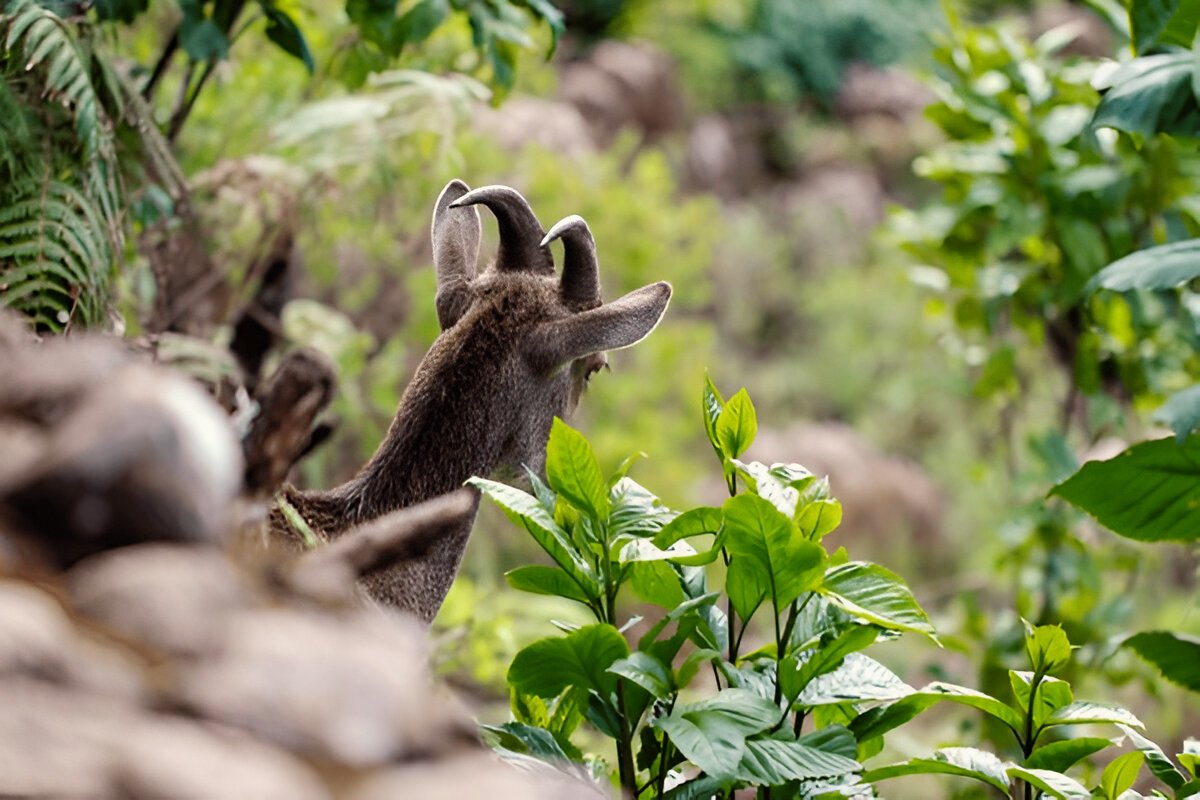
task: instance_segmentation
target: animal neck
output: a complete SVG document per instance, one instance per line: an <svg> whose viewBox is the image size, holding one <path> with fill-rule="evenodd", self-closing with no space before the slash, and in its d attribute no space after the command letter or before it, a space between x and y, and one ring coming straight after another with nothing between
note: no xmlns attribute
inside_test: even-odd
<svg viewBox="0 0 1200 800"><path fill-rule="evenodd" d="M323 507L319 525L327 537L332 537L381 515L459 489L470 476L489 476L499 465L515 411L498 399L509 396L505 379L491 366L500 346L487 326L479 325L443 334L432 347L405 390L393 423L373 456L352 480L330 491L314 493L316 504Z"/></svg>

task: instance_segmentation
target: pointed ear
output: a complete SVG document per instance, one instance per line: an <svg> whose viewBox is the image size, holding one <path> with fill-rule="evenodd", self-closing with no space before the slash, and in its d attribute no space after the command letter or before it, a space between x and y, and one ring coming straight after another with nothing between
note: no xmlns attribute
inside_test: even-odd
<svg viewBox="0 0 1200 800"><path fill-rule="evenodd" d="M645 338L656 326L666 310L672 291L670 283L658 282L630 293L608 304L558 320L544 324L533 333L528 342L527 354L534 369L540 371L549 371L589 354L627 347Z"/></svg>
<svg viewBox="0 0 1200 800"><path fill-rule="evenodd" d="M475 207L451 208L451 204L471 191L465 183L456 179L446 185L435 204L431 233L434 265L437 277L436 307L441 329L446 330L458 320L469 305L470 297L469 283L475 278L481 238L481 220Z"/></svg>

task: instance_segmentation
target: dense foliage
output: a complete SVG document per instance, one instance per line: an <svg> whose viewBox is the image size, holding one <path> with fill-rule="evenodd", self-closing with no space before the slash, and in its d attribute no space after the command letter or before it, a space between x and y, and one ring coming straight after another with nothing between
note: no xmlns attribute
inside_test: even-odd
<svg viewBox="0 0 1200 800"><path fill-rule="evenodd" d="M196 1L6 2L0 21L0 304L21 309L43 333L89 327L152 334L162 360L175 348L194 373L230 375L231 314L255 296L265 253L288 240L297 296L280 310L276 350L312 344L338 364L340 386L328 420L336 434L300 466L298 482L326 485L354 470L382 438L412 368L438 332L428 254L429 201L449 178L514 185L546 214L581 213L596 235L606 297L664 278L676 287L669 315L653 334L595 378L573 428L555 424L545 476L528 475L528 492L481 477L475 482L518 526L484 512L461 578L435 627L437 665L473 692L489 739L510 758L572 762L639 797L726 797L739 788L770 797L889 796L1183 797L1195 794L1200 650L1195 605L1200 464L1200 190L1197 4L1188 0L1093 1L1117 48L1114 61L1072 55L1079 25L1040 31L1034 17L1055 3L672 0ZM672 131L639 129L635 109L615 134L591 136L591 119L561 98L598 43L628 36L673 58L667 89L691 103ZM888 526L920 489L910 473L885 487L880 462L856 462L831 485L817 469L753 461L754 446L789 444L793 423L833 420L935 480L943 524L926 540ZM216 291L218 312L183 336L148 325L164 292L154 247L182 241ZM842 104L846 75L895 77L888 64L924 66L934 97L922 123L892 105ZM762 421L744 390L725 400L707 383L700 418L695 393L707 366L752 388ZM879 507L868 529L849 530L832 490ZM730 157L735 187L706 184L693 168L711 154ZM636 80L622 74L602 105L636 96ZM886 203L895 204L876 245L865 234ZM661 92L630 105L669 105ZM786 457L812 465L807 444ZM532 116L503 116L532 99Z"/></svg>

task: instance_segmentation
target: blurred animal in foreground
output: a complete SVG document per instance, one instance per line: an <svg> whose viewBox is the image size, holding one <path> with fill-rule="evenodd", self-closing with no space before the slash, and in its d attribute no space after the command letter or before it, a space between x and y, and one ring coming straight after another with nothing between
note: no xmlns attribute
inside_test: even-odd
<svg viewBox="0 0 1200 800"><path fill-rule="evenodd" d="M647 286L607 304L602 303L595 244L587 224L578 215L565 218L545 233L525 199L511 187L491 186L472 191L457 179L448 184L437 201L431 226L437 282L436 308L442 331L419 366L405 392L387 437L367 464L348 483L328 491L301 491L288 486L271 518L272 531L295 542L310 530L319 540L335 540L347 530L398 509L457 489L471 476L487 476L501 469L517 475L523 466L540 472L552 418L569 414L577 404L591 374L606 366L604 351L629 346L644 338L657 324L670 300L671 288L665 281ZM373 597L429 621L434 617L458 569L473 522L477 495L474 505L455 528L431 544L426 554L400 561L367 577L366 586ZM488 206L499 222L499 248L495 264L478 274L476 270L482 228L476 204ZM564 241L562 277L557 276L549 245L555 238Z"/></svg>
<svg viewBox="0 0 1200 800"><path fill-rule="evenodd" d="M362 602L356 586L359 577L423 550L473 512L477 499L466 489L383 516L324 547L301 553L233 547L242 470L236 440L220 408L195 384L130 352L128 342L94 336L34 342L18 321L0 312L0 594L0 796L296 798L482 797L564 799L605 796L593 783L544 765L515 770L482 747L469 714L427 671L425 627L411 617Z"/></svg>

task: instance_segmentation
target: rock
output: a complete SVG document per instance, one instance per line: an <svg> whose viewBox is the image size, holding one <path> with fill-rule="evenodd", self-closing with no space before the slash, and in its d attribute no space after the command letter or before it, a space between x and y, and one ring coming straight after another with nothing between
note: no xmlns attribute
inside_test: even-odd
<svg viewBox="0 0 1200 800"><path fill-rule="evenodd" d="M437 751L456 741L475 741L471 720L446 695L436 692L427 670L423 630L414 620L369 608L323 618L290 608L246 610L230 619L217 646L217 655L182 669L176 696L183 705L208 718L248 730L288 748L353 766L375 765Z"/></svg>
<svg viewBox="0 0 1200 800"><path fill-rule="evenodd" d="M491 800L598 800L611 796L589 779L558 772L544 763L533 762L530 773L519 771L489 754L467 752L451 759L438 766L422 763L392 769L374 776L355 789L349 796L350 800L387 800L398 797L418 797L424 800L458 800L462 798L487 798Z"/></svg>
<svg viewBox="0 0 1200 800"><path fill-rule="evenodd" d="M595 151L595 145L589 125L577 107L568 102L526 97L516 97L508 100L498 109L480 104L472 118L476 129L492 137L506 150L518 151L531 144L535 144L551 152L572 158L577 158Z"/></svg>
<svg viewBox="0 0 1200 800"><path fill-rule="evenodd" d="M882 115L901 121L906 121L922 116L925 107L937 100L932 90L908 73L898 68L882 68L863 63L856 63L849 66L845 71L833 105L835 115L850 124L861 118Z"/></svg>
<svg viewBox="0 0 1200 800"><path fill-rule="evenodd" d="M665 53L649 45L609 40L599 43L585 58L565 64L560 73L559 96L577 109L591 129L593 138L600 147L607 147L622 129L630 127L649 141L679 129L685 117L682 90L676 77L672 59Z"/></svg>
<svg viewBox="0 0 1200 800"><path fill-rule="evenodd" d="M218 549L204 550L169 544L147 544L110 551L86 559L67 574L68 587L76 608L82 613L129 638L170 657L198 657L216 651L230 616L250 603L251 593L225 553Z"/></svg>

